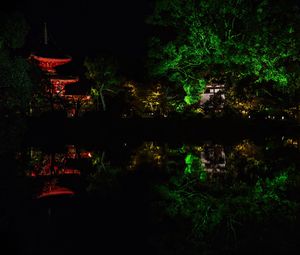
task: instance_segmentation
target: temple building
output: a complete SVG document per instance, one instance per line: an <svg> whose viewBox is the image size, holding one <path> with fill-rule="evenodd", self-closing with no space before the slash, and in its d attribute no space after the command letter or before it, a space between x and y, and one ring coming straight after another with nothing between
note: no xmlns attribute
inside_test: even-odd
<svg viewBox="0 0 300 255"><path fill-rule="evenodd" d="M37 65L44 75L44 79L43 83L45 84L44 89L45 95L49 102L51 111L64 111L68 117L80 116L79 110L82 110L83 106L87 106L92 104L91 98L88 94L86 89L81 88L78 76L65 73L58 69L62 66L69 65L72 61L72 57L69 56L62 53L53 45L48 42L48 35L46 23L45 22L44 33L44 41L40 49L32 53L29 58L31 61ZM67 89L70 84L76 85L71 88L73 89Z"/></svg>
<svg viewBox="0 0 300 255"><path fill-rule="evenodd" d="M211 84L207 84L206 88L203 94L202 95L200 102L200 105L208 104L209 109L210 108L214 108L214 110L220 111L223 107L223 103L225 99L225 86L224 84L214 83L209 83ZM219 99L217 105L213 105L212 101L217 98Z"/></svg>

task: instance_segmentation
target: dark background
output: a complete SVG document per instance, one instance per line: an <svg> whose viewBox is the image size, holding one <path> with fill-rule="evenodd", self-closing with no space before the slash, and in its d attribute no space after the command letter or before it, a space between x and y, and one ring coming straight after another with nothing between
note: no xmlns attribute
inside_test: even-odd
<svg viewBox="0 0 300 255"><path fill-rule="evenodd" d="M99 54L107 54L116 57L120 62L122 67L128 74L137 75L143 72L143 67L147 51L148 40L150 35L150 28L145 22L146 17L152 12L153 0L110 0L106 1L88 0L78 0L74 1L60 0L47 0L43 1L31 0L24 1L18 0L11 0L5 7L6 11L13 10L19 10L24 14L31 28L25 47L29 51L33 50L43 42L44 22L47 22L49 36L49 40L59 49L65 53L72 56L74 60L81 63L85 56L93 56Z"/></svg>

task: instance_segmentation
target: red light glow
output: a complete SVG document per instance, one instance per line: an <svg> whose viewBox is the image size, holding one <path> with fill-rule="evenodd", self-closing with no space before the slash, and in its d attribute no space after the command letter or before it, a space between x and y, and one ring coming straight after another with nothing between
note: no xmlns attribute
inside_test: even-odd
<svg viewBox="0 0 300 255"><path fill-rule="evenodd" d="M50 73L54 73L56 72L55 67L68 63L73 59L71 58L47 58L34 55L32 55L30 56L38 62L38 66L44 71Z"/></svg>
<svg viewBox="0 0 300 255"><path fill-rule="evenodd" d="M39 198L43 198L51 196L69 195L74 195L75 193L75 192L69 189L64 187L54 186L50 186L49 190L44 190L41 194L36 197Z"/></svg>

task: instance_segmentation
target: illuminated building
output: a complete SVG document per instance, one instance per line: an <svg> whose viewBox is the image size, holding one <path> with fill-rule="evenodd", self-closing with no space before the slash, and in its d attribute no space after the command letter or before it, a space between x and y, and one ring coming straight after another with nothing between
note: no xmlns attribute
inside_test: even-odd
<svg viewBox="0 0 300 255"><path fill-rule="evenodd" d="M216 95L219 95L222 100L225 100L225 92L224 94L225 85L223 84L213 83L209 83L211 84L207 84L206 88L203 94L202 95L200 102L200 105L202 105L208 102L213 99ZM218 105L218 108L222 108L224 106L222 105Z"/></svg>
<svg viewBox="0 0 300 255"><path fill-rule="evenodd" d="M82 107L84 101L84 105L91 104L91 97L88 95L86 90L78 89L79 86L80 88L79 77L77 76L62 74L59 72L58 67L64 66L72 61L72 58L60 52L52 45L48 43L47 27L45 23L44 36L44 42L41 48L37 51L32 53L29 59L39 67L43 72L45 76L45 80L49 82L50 86L46 86L45 90L51 98L50 102L51 102L53 110L63 110L67 113L68 117L78 116L79 104L79 99ZM72 89L73 93L67 92L68 91L67 87L72 84L76 84L75 93L74 88ZM80 91L80 96L79 98L78 91Z"/></svg>

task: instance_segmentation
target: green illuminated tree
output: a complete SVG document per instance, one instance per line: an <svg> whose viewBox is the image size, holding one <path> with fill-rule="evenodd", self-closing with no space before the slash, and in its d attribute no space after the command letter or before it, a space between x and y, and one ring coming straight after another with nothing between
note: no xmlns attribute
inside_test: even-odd
<svg viewBox="0 0 300 255"><path fill-rule="evenodd" d="M94 85L91 90L91 94L95 101L96 105L96 109L99 110L100 108L100 101L102 106L103 111L106 111L106 104L104 98L104 93L106 92L112 93L116 93L118 89L117 85L121 84L121 78L118 74L117 69L117 65L111 58L101 57L94 58L85 58L84 65L87 69L86 73L86 77L94 82Z"/></svg>
<svg viewBox="0 0 300 255"><path fill-rule="evenodd" d="M212 82L222 82L229 86L236 86L244 82L252 86L273 86L279 89L284 89L290 85L294 78L295 73L289 71L288 67L299 60L299 31L299 8L295 7L291 1L282 1L260 0L255 1L245 0L233 0L225 1L213 0L209 1L199 0L194 1L186 0L158 0L155 5L154 12L149 21L152 25L162 28L163 33L157 35L152 41L152 47L149 58L153 60L151 73L157 76L165 77L174 82L181 85L185 93L184 101L188 104L198 103L201 94L204 90L207 83Z"/></svg>

